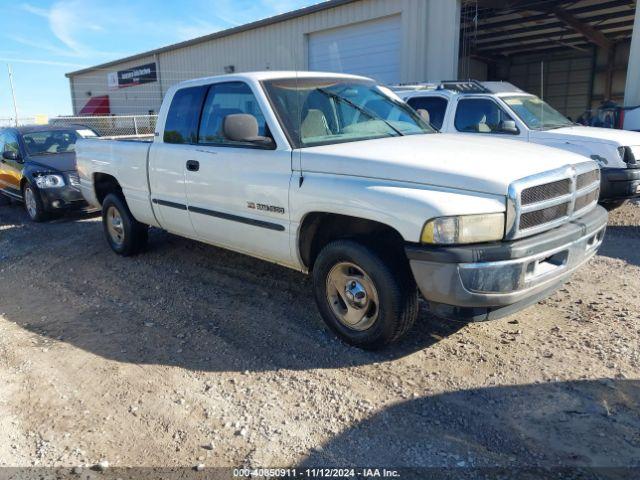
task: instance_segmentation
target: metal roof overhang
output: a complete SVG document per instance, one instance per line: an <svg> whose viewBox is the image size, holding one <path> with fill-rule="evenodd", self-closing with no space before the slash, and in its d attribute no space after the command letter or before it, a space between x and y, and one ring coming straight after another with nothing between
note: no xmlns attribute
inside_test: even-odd
<svg viewBox="0 0 640 480"><path fill-rule="evenodd" d="M463 0L461 30L463 45L469 46L468 53L472 56L497 59L525 53L538 53L561 50L586 50L594 45L606 48L617 42L630 38L633 28L636 4L636 0L470 0Z"/></svg>

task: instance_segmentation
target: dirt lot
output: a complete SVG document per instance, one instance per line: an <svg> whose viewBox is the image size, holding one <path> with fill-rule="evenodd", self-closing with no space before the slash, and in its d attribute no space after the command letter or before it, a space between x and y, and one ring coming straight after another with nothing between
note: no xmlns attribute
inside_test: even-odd
<svg viewBox="0 0 640 480"><path fill-rule="evenodd" d="M325 330L313 302L310 283L304 275L260 261L153 230L148 253L127 260L114 255L103 240L99 217L77 216L33 225L17 204L0 208L0 466L90 466L105 460L112 466L235 466L356 465L477 467L482 466L640 466L640 206L628 205L612 215L606 241L598 256L553 297L516 315L487 323L464 325L435 319L423 307L419 322L406 340L383 353L367 353L345 346Z"/></svg>

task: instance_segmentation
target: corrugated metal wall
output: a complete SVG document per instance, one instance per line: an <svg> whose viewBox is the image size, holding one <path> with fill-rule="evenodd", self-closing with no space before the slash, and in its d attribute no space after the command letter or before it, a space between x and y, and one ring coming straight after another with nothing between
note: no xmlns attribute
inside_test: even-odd
<svg viewBox="0 0 640 480"><path fill-rule="evenodd" d="M524 90L539 96L543 93L545 101L562 113L569 116L574 120L588 108L590 95L592 64L592 57L589 53L583 54L578 53L568 56L539 58L524 56L514 58L510 67L508 80L515 85ZM544 73L544 93L541 87Z"/></svg>
<svg viewBox="0 0 640 480"><path fill-rule="evenodd" d="M457 69L459 30L460 0L362 0L288 20L173 50L159 53L155 58L149 57L109 67L106 71L93 71L72 77L74 112L78 112L89 98L85 93L90 91L93 96L108 94L111 100L111 112L118 114L140 114L159 109L162 94L172 85L182 80L224 73L226 66L233 65L236 72L261 70L306 70L308 66L307 41L310 33L393 15L401 15L402 32L401 41L401 82L410 82L455 77ZM107 87L107 73L149 63L155 60L158 64L159 82L109 91Z"/></svg>
<svg viewBox="0 0 640 480"><path fill-rule="evenodd" d="M606 90L608 71L608 58L605 50L598 48L594 51L576 52L552 55L528 55L514 56L508 69L506 79L524 90L537 95L541 95L541 63L544 62L544 96L546 101L559 111L575 120L588 109L595 109L605 100L609 99L619 104L623 103L629 54L629 42L625 41L616 44L613 51L614 57L611 72L611 95Z"/></svg>

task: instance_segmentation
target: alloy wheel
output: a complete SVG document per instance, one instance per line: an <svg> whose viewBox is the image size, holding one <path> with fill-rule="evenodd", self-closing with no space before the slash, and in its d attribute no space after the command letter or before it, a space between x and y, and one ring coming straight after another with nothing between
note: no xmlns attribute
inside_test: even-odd
<svg viewBox="0 0 640 480"><path fill-rule="evenodd" d="M334 314L343 325L353 330L362 331L366 330L372 326L378 318L379 310L379 297L374 283L363 269L351 262L340 262L333 266L327 277L326 286L326 292L327 300Z"/></svg>

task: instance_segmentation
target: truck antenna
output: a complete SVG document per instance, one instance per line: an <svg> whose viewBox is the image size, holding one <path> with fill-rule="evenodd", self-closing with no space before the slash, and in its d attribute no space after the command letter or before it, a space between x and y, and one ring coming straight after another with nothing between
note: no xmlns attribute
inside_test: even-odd
<svg viewBox="0 0 640 480"><path fill-rule="evenodd" d="M542 103L540 104L541 114L541 121L543 126L544 124L544 60L542 60L541 63L541 97Z"/></svg>

